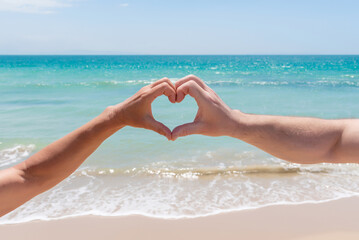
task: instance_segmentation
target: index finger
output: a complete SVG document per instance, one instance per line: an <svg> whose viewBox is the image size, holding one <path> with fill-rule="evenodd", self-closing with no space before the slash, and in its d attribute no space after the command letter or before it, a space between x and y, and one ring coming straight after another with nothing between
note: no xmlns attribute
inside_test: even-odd
<svg viewBox="0 0 359 240"><path fill-rule="evenodd" d="M177 95L176 102L181 102L185 97L188 94L196 100L198 106L199 106L201 101L203 101L207 93L204 89L199 86L197 82L191 80L187 82L186 82L177 88Z"/></svg>
<svg viewBox="0 0 359 240"><path fill-rule="evenodd" d="M165 77L161 79L156 81L150 85L151 87L152 88L158 85L161 85L159 84L166 82L164 83L168 83L171 87L173 87L174 90L175 88L175 87L172 82L171 82L169 78Z"/></svg>
<svg viewBox="0 0 359 240"><path fill-rule="evenodd" d="M150 99L151 103L158 97L162 95L163 95L167 96L170 102L175 103L176 99L176 92L172 84L172 86L166 81L163 82L151 88L148 95L150 96Z"/></svg>
<svg viewBox="0 0 359 240"><path fill-rule="evenodd" d="M202 80L198 77L192 74L190 75L189 75L177 81L175 84L176 89L182 85L183 84L189 81L194 81L202 88L206 90L207 90L208 86L205 84L203 80Z"/></svg>

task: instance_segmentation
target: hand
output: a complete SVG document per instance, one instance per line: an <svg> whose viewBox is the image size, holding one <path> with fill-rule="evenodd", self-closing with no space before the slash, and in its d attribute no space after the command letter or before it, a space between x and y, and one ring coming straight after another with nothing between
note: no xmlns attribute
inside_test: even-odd
<svg viewBox="0 0 359 240"><path fill-rule="evenodd" d="M191 96L196 100L198 107L198 111L194 120L192 123L187 123L176 127L172 132L172 141L176 140L177 138L193 134L200 134L210 136L216 136L231 135L234 129L236 129L235 115L235 111L228 107L213 90L206 85L201 79L193 75L190 75L180 80L175 83L177 96L176 97L176 102L181 102L188 93Z"/></svg>
<svg viewBox="0 0 359 240"><path fill-rule="evenodd" d="M158 97L162 95L167 96L170 102L175 103L176 96L175 87L172 83L168 78L164 78L140 89L137 93L123 102L113 107L114 117L117 123L120 127L129 126L148 129L156 132L160 134L165 136L169 141L171 138L171 130L163 124L155 120L152 113L151 106L152 102Z"/></svg>

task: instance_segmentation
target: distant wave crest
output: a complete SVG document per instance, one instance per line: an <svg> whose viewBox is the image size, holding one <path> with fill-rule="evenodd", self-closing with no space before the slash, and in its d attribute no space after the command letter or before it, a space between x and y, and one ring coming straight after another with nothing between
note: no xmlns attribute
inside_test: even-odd
<svg viewBox="0 0 359 240"><path fill-rule="evenodd" d="M275 86L298 87L352 87L356 88L359 87L359 81L351 80L326 80L300 81L285 80L273 81L250 81L239 79L232 80L210 80L205 82L210 86L214 86L231 87L236 86L240 87L263 86L269 86L267 87ZM119 88L135 86L144 86L153 83L158 79L149 79L147 80L127 80L123 81L117 80L100 81L86 82L56 83L16 83L9 83L5 86L15 87L34 88L54 88L85 87L99 88L114 87Z"/></svg>

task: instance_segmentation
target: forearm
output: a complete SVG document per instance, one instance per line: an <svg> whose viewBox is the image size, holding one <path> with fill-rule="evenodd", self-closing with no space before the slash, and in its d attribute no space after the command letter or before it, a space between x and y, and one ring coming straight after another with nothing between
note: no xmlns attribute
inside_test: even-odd
<svg viewBox="0 0 359 240"><path fill-rule="evenodd" d="M111 112L111 108L108 108L100 115L81 127L49 145L23 162L9 169L3 170L0 176L0 202L2 206L0 209L0 216L12 210L37 195L49 189L57 184L74 172L84 161L84 160L96 150L102 142L122 127L115 123Z"/></svg>
<svg viewBox="0 0 359 240"><path fill-rule="evenodd" d="M88 156L92 154L99 146L102 142L121 128L114 123L110 107L101 114L89 122L60 139L49 145L25 161L14 167L22 171L23 171L27 179L36 181L48 189L68 176L78 168Z"/></svg>
<svg viewBox="0 0 359 240"><path fill-rule="evenodd" d="M358 120L328 120L312 118L273 116L245 114L235 110L235 120L237 123L237 129L234 133L233 136L257 147L279 158L298 163L341 162L359 162L359 139L357 140L359 133L359 124Z"/></svg>

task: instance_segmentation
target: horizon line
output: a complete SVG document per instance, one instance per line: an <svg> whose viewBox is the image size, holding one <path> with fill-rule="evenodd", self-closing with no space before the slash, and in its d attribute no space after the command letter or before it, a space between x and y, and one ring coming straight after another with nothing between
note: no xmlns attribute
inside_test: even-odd
<svg viewBox="0 0 359 240"><path fill-rule="evenodd" d="M359 54L358 53L350 54L311 54L313 53L307 54L75 54L77 53L71 54L19 54L1 54L0 52L0 56L359 56Z"/></svg>

